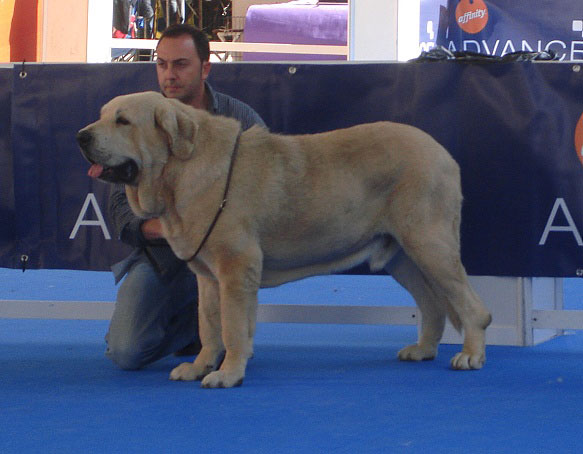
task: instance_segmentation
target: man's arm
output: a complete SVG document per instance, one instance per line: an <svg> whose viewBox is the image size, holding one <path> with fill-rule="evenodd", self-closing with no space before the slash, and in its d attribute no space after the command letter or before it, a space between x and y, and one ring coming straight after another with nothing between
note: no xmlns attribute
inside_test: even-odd
<svg viewBox="0 0 583 454"><path fill-rule="evenodd" d="M132 211L129 205L125 191L125 186L120 184L114 186L110 193L109 200L109 214L114 226L117 236L121 241L134 247L139 247L145 245L146 239L141 230L144 220L137 217Z"/></svg>
<svg viewBox="0 0 583 454"><path fill-rule="evenodd" d="M157 219L149 219L145 220L137 217L132 211L127 200L124 185L116 185L110 194L109 203L109 212L119 239L126 243L135 247L146 245L150 241L162 239L162 230L160 221Z"/></svg>

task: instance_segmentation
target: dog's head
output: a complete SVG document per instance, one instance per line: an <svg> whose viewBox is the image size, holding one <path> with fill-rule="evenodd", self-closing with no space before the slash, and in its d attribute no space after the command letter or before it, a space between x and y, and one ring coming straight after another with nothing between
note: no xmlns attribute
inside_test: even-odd
<svg viewBox="0 0 583 454"><path fill-rule="evenodd" d="M140 211L139 215L152 215L159 214L162 202L154 187L165 165L172 156L183 161L189 159L194 149L194 140L197 129L195 110L175 100L167 99L158 93L152 92L141 93L117 97L103 106L99 120L80 130L77 134L77 141L85 158L90 162L89 176L108 182L125 184L129 191L137 191L135 201L140 200L141 209L130 202L135 211Z"/></svg>
<svg viewBox="0 0 583 454"><path fill-rule="evenodd" d="M171 154L181 159L188 159L193 151L196 125L191 116L186 115L184 111L186 107L155 92L148 92L116 97L103 106L99 120L80 130L77 134L77 140L84 156L92 165L89 171L90 176L109 182L136 185L144 169L164 165Z"/></svg>

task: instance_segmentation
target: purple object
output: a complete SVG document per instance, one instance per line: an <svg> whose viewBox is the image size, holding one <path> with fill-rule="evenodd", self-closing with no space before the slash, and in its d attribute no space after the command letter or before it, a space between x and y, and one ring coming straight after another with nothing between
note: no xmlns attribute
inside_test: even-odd
<svg viewBox="0 0 583 454"><path fill-rule="evenodd" d="M257 5L250 6L247 12L244 33L244 41L251 43L275 43L325 45L347 45L347 28L348 4L301 4L301 2L290 2L281 4ZM338 55L316 55L246 52L243 56L244 61L342 60L346 60L346 56Z"/></svg>

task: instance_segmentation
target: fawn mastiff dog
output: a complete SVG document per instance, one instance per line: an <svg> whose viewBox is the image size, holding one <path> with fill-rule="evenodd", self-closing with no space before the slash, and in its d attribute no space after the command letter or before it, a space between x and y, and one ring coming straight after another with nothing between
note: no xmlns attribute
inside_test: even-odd
<svg viewBox="0 0 583 454"><path fill-rule="evenodd" d="M203 388L234 387L242 384L248 359L252 356L259 288L343 270L368 261L372 270L385 269L413 295L423 317L419 341L398 352L400 360L417 361L435 358L447 316L464 337L463 349L450 360L454 369L480 369L485 361L485 331L492 318L470 285L460 258L459 232L462 200L459 167L444 148L423 131L403 124L381 122L318 134L291 136L273 134L258 125L242 133L238 121L198 110L153 92L116 97L102 108L100 119L78 132L77 138L84 156L92 165L89 175L107 181L124 183L131 208L139 217L160 217L165 237L177 256L186 261L199 280L199 327L202 349L193 363L181 363L170 374L172 380L202 380Z"/></svg>

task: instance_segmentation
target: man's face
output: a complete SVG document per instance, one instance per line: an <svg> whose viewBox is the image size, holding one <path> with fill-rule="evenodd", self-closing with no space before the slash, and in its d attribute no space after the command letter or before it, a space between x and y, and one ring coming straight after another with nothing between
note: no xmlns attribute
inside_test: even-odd
<svg viewBox="0 0 583 454"><path fill-rule="evenodd" d="M186 104L199 108L205 108L204 101L204 82L208 76L211 66L209 62L201 62L192 39L188 34L176 37L166 38L159 42L157 49L157 60L156 64L158 81L162 92L167 98L175 98Z"/></svg>

